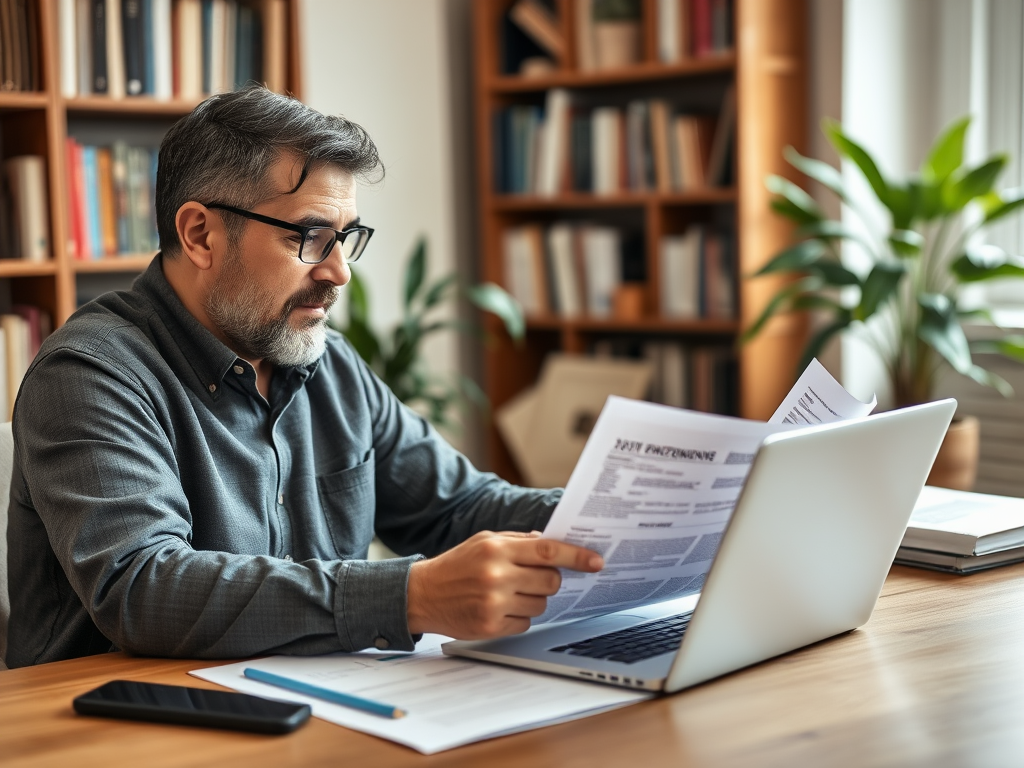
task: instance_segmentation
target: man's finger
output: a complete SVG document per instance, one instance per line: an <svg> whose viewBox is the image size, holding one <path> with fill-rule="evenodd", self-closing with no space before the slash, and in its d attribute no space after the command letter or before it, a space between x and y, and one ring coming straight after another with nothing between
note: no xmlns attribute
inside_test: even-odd
<svg viewBox="0 0 1024 768"><path fill-rule="evenodd" d="M586 572L595 572L601 570L604 564L603 558L595 552L584 548L551 539L541 538L514 542L512 561L519 565L557 567Z"/></svg>
<svg viewBox="0 0 1024 768"><path fill-rule="evenodd" d="M512 600L507 615L514 617L526 618L540 616L546 609L546 599L542 597L538 597L530 595L516 594Z"/></svg>

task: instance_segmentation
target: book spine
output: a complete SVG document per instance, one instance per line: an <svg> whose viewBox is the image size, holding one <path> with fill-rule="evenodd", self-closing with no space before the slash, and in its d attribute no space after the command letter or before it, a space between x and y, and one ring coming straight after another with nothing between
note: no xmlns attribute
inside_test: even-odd
<svg viewBox="0 0 1024 768"><path fill-rule="evenodd" d="M144 88L143 17L141 5L141 0L122 0L121 7L123 22L122 34L123 38L123 55L125 67L126 87L127 95L135 96L140 95L144 92Z"/></svg>
<svg viewBox="0 0 1024 768"><path fill-rule="evenodd" d="M214 92L212 80L213 42L212 38L213 26L213 0L202 0L201 9L201 50L202 60L201 89L203 94L208 95Z"/></svg>
<svg viewBox="0 0 1024 768"><path fill-rule="evenodd" d="M287 89L286 66L286 51L287 47L286 34L286 8L284 0L264 0L263 7L263 77L267 87L274 92L285 93Z"/></svg>
<svg viewBox="0 0 1024 768"><path fill-rule="evenodd" d="M97 177L99 197L100 222L102 242L102 254L108 256L116 255L118 250L117 229L111 150L107 147L97 148L96 156L97 160Z"/></svg>
<svg viewBox="0 0 1024 768"><path fill-rule="evenodd" d="M112 164L112 176L114 209L116 216L117 247L116 252L122 254L131 253L128 226L130 214L127 186L127 145L122 141L116 141L111 148Z"/></svg>
<svg viewBox="0 0 1024 768"><path fill-rule="evenodd" d="M150 22L153 44L152 48L153 94L157 99L170 100L174 96L173 81L172 34L173 27L172 23L171 0L152 0L152 12L150 16Z"/></svg>
<svg viewBox="0 0 1024 768"><path fill-rule="evenodd" d="M98 171L97 166L97 147L88 145L82 147L82 153L86 207L86 218L91 254L93 258L100 258L104 252L100 212Z"/></svg>
<svg viewBox="0 0 1024 768"><path fill-rule="evenodd" d="M127 84L125 73L124 45L121 0L107 0L106 17L107 80L107 93L112 98L119 99L125 97Z"/></svg>
<svg viewBox="0 0 1024 768"><path fill-rule="evenodd" d="M77 49L76 8L76 0L60 0L58 9L59 19L60 46L61 88L62 97L72 98L78 95Z"/></svg>
<svg viewBox="0 0 1024 768"><path fill-rule="evenodd" d="M155 65L155 31L153 23L154 4L155 0L141 0L142 67L143 74L142 93L151 96L156 94Z"/></svg>
<svg viewBox="0 0 1024 768"><path fill-rule="evenodd" d="M77 246L75 257L83 260L91 258L93 254L89 230L86 184L84 167L83 146L69 137L68 139L73 155L73 159L71 163L72 175L72 190L75 228L74 232Z"/></svg>
<svg viewBox="0 0 1024 768"><path fill-rule="evenodd" d="M108 92L107 43L107 0L92 0L92 29L91 40L92 62L92 93L104 94Z"/></svg>
<svg viewBox="0 0 1024 768"><path fill-rule="evenodd" d="M49 222L47 201L46 168L45 159L39 156L29 155L11 158L5 161L4 168L13 209L15 230L17 234L19 257L29 261L44 261L50 257Z"/></svg>

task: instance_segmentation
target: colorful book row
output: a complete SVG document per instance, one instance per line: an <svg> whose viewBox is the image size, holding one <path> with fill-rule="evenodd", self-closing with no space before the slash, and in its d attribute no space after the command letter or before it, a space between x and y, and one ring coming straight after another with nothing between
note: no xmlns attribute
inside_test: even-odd
<svg viewBox="0 0 1024 768"><path fill-rule="evenodd" d="M273 91L286 91L286 47L287 13L286 0L260 0L248 3L237 0L59 0L59 20L61 40L61 86L64 97L100 94L115 98L146 96L167 100L174 98L196 100L210 94L233 90L250 81L265 82Z"/></svg>
<svg viewBox="0 0 1024 768"><path fill-rule="evenodd" d="M75 258L86 260L118 255L140 255L153 253L158 247L154 208L157 149L131 146L119 141L108 147L84 145L69 137L66 146L67 152L69 207L71 222L69 249Z"/></svg>
<svg viewBox="0 0 1024 768"><path fill-rule="evenodd" d="M632 100L622 109L612 106L592 108L573 107L570 91L555 88L548 92L544 108L532 105L515 105L494 114L494 139L495 191L500 194L531 194L549 197L574 191L608 196L626 191L684 192L731 184L735 118L735 91L730 87L725 91L719 115L676 112L665 99Z"/></svg>

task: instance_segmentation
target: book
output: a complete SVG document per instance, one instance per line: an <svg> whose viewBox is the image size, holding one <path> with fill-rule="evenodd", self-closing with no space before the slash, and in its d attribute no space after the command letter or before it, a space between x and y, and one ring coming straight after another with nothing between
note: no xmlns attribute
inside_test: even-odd
<svg viewBox="0 0 1024 768"><path fill-rule="evenodd" d="M98 197L102 247L100 255L112 256L118 253L118 242L117 233L118 227L115 200L112 155L110 148L106 147L99 147L96 151L97 173L97 185L94 192Z"/></svg>
<svg viewBox="0 0 1024 768"><path fill-rule="evenodd" d="M46 161L42 156L26 155L6 159L3 164L5 179L11 202L14 228L17 244L15 254L20 258L30 261L44 261L51 257L46 172Z"/></svg>
<svg viewBox="0 0 1024 768"><path fill-rule="evenodd" d="M545 109L544 128L539 149L536 193L543 196L553 196L562 191L567 174L569 131L569 116L570 98L567 89L555 88L547 92Z"/></svg>
<svg viewBox="0 0 1024 768"><path fill-rule="evenodd" d="M581 239L584 282L585 304L589 315L596 317L611 317L613 309L613 298L616 290L622 283L622 234L617 228L595 225L584 225L581 229Z"/></svg>
<svg viewBox="0 0 1024 768"><path fill-rule="evenodd" d="M152 0L152 13L150 19L150 24L152 28L153 50L153 94L155 98L169 100L174 96L173 81L172 19L171 0Z"/></svg>
<svg viewBox="0 0 1024 768"><path fill-rule="evenodd" d="M548 313L550 307L547 288L547 276L543 245L543 235L539 225L531 224L506 229L502 235L504 275L505 288L518 301L526 315L538 315Z"/></svg>
<svg viewBox="0 0 1024 768"><path fill-rule="evenodd" d="M939 552L960 556L978 556L1018 547L1024 547L1024 499L976 493L926 486L921 493L902 542L903 547Z"/></svg>
<svg viewBox="0 0 1024 768"><path fill-rule="evenodd" d="M177 97L187 100L199 100L203 93L203 51L202 8L199 0L178 0L174 4L175 17L174 34L177 45L175 61L178 74L178 84Z"/></svg>
<svg viewBox="0 0 1024 768"><path fill-rule="evenodd" d="M652 99L650 103L650 123L653 153L653 163L655 172L656 186L659 192L666 193L672 189L672 178L670 158L670 151L669 126L670 120L669 105L662 99Z"/></svg>
<svg viewBox="0 0 1024 768"><path fill-rule="evenodd" d="M127 85L121 0L107 0L107 5L105 13L106 25L106 39L107 96L115 99L124 98L127 92Z"/></svg>
<svg viewBox="0 0 1024 768"><path fill-rule="evenodd" d="M92 0L75 0L75 63L78 95L86 96L93 92L93 73L92 32L93 28L92 19Z"/></svg>
<svg viewBox="0 0 1024 768"><path fill-rule="evenodd" d="M104 253L104 248L102 240L102 229L98 188L97 148L93 146L82 146L83 187L84 193L86 230L89 245L88 251L93 258L100 258Z"/></svg>
<svg viewBox="0 0 1024 768"><path fill-rule="evenodd" d="M136 96L143 94L145 81L144 19L142 9L142 0L122 0L121 10L123 26L122 30L123 44L123 56L125 71L127 95Z"/></svg>
<svg viewBox="0 0 1024 768"><path fill-rule="evenodd" d="M140 17L142 48L141 64L143 73L142 82L142 93L151 96L155 96L155 54L154 49L156 32L153 25L153 8L154 0L140 0Z"/></svg>
<svg viewBox="0 0 1024 768"><path fill-rule="evenodd" d="M280 93L285 93L287 89L286 53L287 47L287 9L284 0L263 0L262 8L263 26L263 76L265 84L270 90ZM224 57L229 63L232 57L228 54ZM229 11L228 22L230 26L231 16Z"/></svg>
<svg viewBox="0 0 1024 768"><path fill-rule="evenodd" d="M581 71L594 71L597 67L593 25L593 0L576 0L573 7L576 36L576 67Z"/></svg>
<svg viewBox="0 0 1024 768"><path fill-rule="evenodd" d="M730 85L725 92L719 117L716 125L707 163L706 183L710 186L724 186L729 184L731 175L729 166L732 153L733 137L735 132L736 110L736 94L734 85Z"/></svg>
<svg viewBox="0 0 1024 768"><path fill-rule="evenodd" d="M107 40L108 26L106 18L108 0L92 0L91 9L91 31L90 48L92 55L92 64L91 68L92 80L91 93L106 94L109 86L108 75L108 64L107 60L108 52Z"/></svg>
<svg viewBox="0 0 1024 768"><path fill-rule="evenodd" d="M657 0L657 17L656 21L658 60L664 63L673 63L682 59L682 27L680 19L681 8L679 0Z"/></svg>
<svg viewBox="0 0 1024 768"><path fill-rule="evenodd" d="M692 319L700 316L701 274L701 256L703 249L704 229L700 226L695 225L688 228L684 234L663 236L659 249L661 304L660 308L662 316L669 318Z"/></svg>
<svg viewBox="0 0 1024 768"><path fill-rule="evenodd" d="M566 54L566 42L560 28L559 22L552 10L536 0L517 0L509 12L509 17L516 24L537 44L558 61L563 60Z"/></svg>
<svg viewBox="0 0 1024 768"><path fill-rule="evenodd" d="M5 355L7 400L4 420L11 421L14 405L20 385L29 364L28 356L29 338L28 324L21 316L14 314L2 314L0 318L0 327L3 331L6 343Z"/></svg>
<svg viewBox="0 0 1024 768"><path fill-rule="evenodd" d="M898 548L894 562L898 564L952 573L965 574L1000 566L1024 561L1024 546L1015 547L982 555L959 555L901 546Z"/></svg>
<svg viewBox="0 0 1024 768"><path fill-rule="evenodd" d="M600 107L592 111L592 156L593 190L595 194L608 195L618 193L621 188L621 179L620 172L622 163L621 146L622 113L619 109L612 107Z"/></svg>
<svg viewBox="0 0 1024 768"><path fill-rule="evenodd" d="M76 7L76 0L59 0L58 11L58 20L60 40L60 49L61 95L65 98L72 98L78 95L77 50L77 35L75 11Z"/></svg>
<svg viewBox="0 0 1024 768"><path fill-rule="evenodd" d="M547 232L547 240L556 310L560 316L569 319L579 317L583 312L582 290L576 255L576 235L572 225L564 222L552 225Z"/></svg>

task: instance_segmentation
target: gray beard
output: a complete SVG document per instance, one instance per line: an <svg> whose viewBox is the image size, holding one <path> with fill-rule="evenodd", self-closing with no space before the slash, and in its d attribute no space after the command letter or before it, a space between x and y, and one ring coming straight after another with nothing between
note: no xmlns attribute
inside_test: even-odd
<svg viewBox="0 0 1024 768"><path fill-rule="evenodd" d="M204 308L211 320L231 342L234 350L241 356L251 360L264 360L276 366L307 366L319 359L326 349L326 319L309 319L302 328L294 329L289 322L290 311L296 306L310 302L327 302L331 304L336 300L338 291L334 285L319 284L290 298L279 316L267 319L270 314L269 302L254 292L251 282L247 282L231 297L219 280L206 300Z"/></svg>

